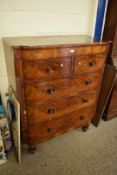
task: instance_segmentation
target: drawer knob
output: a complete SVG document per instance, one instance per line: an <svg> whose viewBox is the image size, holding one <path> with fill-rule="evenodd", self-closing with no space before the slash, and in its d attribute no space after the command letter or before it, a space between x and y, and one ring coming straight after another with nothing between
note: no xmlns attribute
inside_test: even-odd
<svg viewBox="0 0 117 175"><path fill-rule="evenodd" d="M80 120L84 120L85 119L85 115L81 115L80 118Z"/></svg>
<svg viewBox="0 0 117 175"><path fill-rule="evenodd" d="M48 74L49 73L53 73L54 71L52 67L48 66L47 69Z"/></svg>
<svg viewBox="0 0 117 175"><path fill-rule="evenodd" d="M55 129L53 127L49 127L48 130L50 132L51 132Z"/></svg>
<svg viewBox="0 0 117 175"><path fill-rule="evenodd" d="M86 80L85 83L87 85L93 82L91 81L93 80L88 79L90 80Z"/></svg>
<svg viewBox="0 0 117 175"><path fill-rule="evenodd" d="M95 66L96 65L96 61L92 61L90 62L89 63L90 66Z"/></svg>
<svg viewBox="0 0 117 175"><path fill-rule="evenodd" d="M83 103L87 103L88 102L88 98L83 98L82 101Z"/></svg>
<svg viewBox="0 0 117 175"><path fill-rule="evenodd" d="M48 114L53 114L55 112L54 109L48 109Z"/></svg>
<svg viewBox="0 0 117 175"><path fill-rule="evenodd" d="M55 89L53 88L48 88L47 92L50 94L53 94L55 91Z"/></svg>

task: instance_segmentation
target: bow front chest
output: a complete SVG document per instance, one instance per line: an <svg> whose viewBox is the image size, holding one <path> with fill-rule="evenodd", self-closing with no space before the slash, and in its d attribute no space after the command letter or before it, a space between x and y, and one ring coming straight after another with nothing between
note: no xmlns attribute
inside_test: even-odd
<svg viewBox="0 0 117 175"><path fill-rule="evenodd" d="M93 120L94 120L97 101L105 63L107 54L109 47L109 43L94 43L90 41L90 37L78 36L53 36L49 37L34 37L4 38L4 46L6 55L8 75L9 79L9 83L16 95L20 103L21 109L21 127L22 137L24 141L28 144L31 151L35 150L37 144L46 140L54 137L79 127L82 127L84 131Z"/></svg>

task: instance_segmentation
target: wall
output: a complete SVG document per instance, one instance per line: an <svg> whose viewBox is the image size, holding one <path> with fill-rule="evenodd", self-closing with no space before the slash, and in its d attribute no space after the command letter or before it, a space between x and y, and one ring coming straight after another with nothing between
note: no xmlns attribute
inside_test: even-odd
<svg viewBox="0 0 117 175"><path fill-rule="evenodd" d="M4 56L4 53L2 45L1 38L5 36L30 35L40 35L47 34L45 35L58 34L84 34L93 35L95 20L96 16L96 12L98 0L44 0L0 0L0 91L1 91L4 102L6 104L5 92L7 92L8 82L7 78L7 74Z"/></svg>
<svg viewBox="0 0 117 175"><path fill-rule="evenodd" d="M2 99L5 105L6 105L6 101L5 94L7 91L8 83L7 74L5 62L4 56L4 52L1 39L0 37L0 92L2 95Z"/></svg>

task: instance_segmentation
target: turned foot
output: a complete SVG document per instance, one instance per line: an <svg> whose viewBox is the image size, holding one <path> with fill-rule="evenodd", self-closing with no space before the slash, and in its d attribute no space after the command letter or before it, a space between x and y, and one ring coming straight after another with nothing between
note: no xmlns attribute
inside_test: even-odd
<svg viewBox="0 0 117 175"><path fill-rule="evenodd" d="M86 132L88 130L89 126L90 125L87 125L82 127L83 132Z"/></svg>
<svg viewBox="0 0 117 175"><path fill-rule="evenodd" d="M37 146L35 145L28 145L28 149L30 154L35 154L37 149Z"/></svg>

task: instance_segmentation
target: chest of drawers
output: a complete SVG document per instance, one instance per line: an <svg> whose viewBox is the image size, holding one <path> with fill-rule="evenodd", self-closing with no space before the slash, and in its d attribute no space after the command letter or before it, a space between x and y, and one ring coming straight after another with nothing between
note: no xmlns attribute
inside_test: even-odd
<svg viewBox="0 0 117 175"><path fill-rule="evenodd" d="M44 40L47 44L40 43L36 46L27 44L26 43L24 47L22 41L20 43L18 38L8 39L4 39L4 45L6 53L7 64L8 72L13 76L9 76L9 83L13 88L20 103L21 109L21 125L22 137L28 144L31 151L34 151L36 144L64 133L79 127L83 127L84 131L94 118L96 106L105 63L109 45L108 43L90 43L90 39L87 44L85 39L79 43L79 36L64 36L62 37L54 37L51 42L51 36L49 39L49 45L48 43L48 39L42 38L40 42ZM8 57L12 60L12 69L10 70L9 62ZM8 46L13 46L12 49ZM28 41L27 37L24 39ZM14 40L19 41L15 43Z"/></svg>

